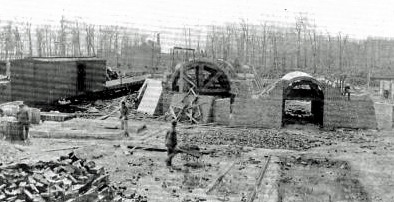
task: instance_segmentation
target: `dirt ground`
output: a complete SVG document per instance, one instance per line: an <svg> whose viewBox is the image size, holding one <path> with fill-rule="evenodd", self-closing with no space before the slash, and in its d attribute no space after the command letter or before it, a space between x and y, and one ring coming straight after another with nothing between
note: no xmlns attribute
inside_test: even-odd
<svg viewBox="0 0 394 202"><path fill-rule="evenodd" d="M278 201L288 202L303 201L394 201L394 146L394 135L392 131L364 131L350 130L322 131L314 128L260 129L248 129L202 126L179 125L179 144L198 145L203 151L212 151L198 160L184 154L177 155L174 160L175 169L169 169L165 164L166 152L136 149L132 152L127 146L144 145L149 147L164 148L164 129L170 127L168 123L150 120L131 120L131 126L146 124L147 130L142 132L133 132L130 138L108 139L98 139L91 135L84 138L32 138L30 145L0 141L1 163L5 166L18 162L32 162L54 160L73 151L79 156L95 161L97 165L103 166L110 175L111 182L117 186L125 188L124 194L125 198L140 198L136 201L245 201L253 190L260 173L270 155L278 158L280 178L277 183ZM229 168L230 169L221 182L214 186L216 179ZM265 199L258 192L256 202ZM115 126L113 134L120 134ZM57 124L58 130L63 130ZM264 186L270 182L263 182ZM264 187L258 191L263 192ZM211 187L212 191L206 193ZM43 126L33 126L39 128Z"/></svg>

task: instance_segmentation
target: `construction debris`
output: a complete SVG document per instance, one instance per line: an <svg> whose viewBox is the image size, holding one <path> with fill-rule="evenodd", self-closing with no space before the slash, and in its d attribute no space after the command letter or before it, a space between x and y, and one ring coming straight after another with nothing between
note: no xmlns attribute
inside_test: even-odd
<svg viewBox="0 0 394 202"><path fill-rule="evenodd" d="M187 94L182 93L180 94L174 94L167 115L178 121L185 121L196 124L203 123L210 123L212 114L212 109L214 98L213 96L205 96L197 95L191 87Z"/></svg>
<svg viewBox="0 0 394 202"><path fill-rule="evenodd" d="M21 163L3 168L0 168L0 201L15 201L19 200L26 201L38 201L36 202L46 201L120 201L121 197L116 195L119 193L118 189L110 185L109 178L103 167L96 166L95 162L79 158L72 152L65 156L61 156L58 161L43 162L41 161L34 164L25 164Z"/></svg>

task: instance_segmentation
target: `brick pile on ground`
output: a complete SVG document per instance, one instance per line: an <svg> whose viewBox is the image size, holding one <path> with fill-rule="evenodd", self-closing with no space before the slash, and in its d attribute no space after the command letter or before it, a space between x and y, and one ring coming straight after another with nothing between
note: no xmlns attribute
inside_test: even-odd
<svg viewBox="0 0 394 202"><path fill-rule="evenodd" d="M123 198L118 194L122 193L115 187L110 185L109 176L105 172L104 168L95 165L94 161L89 161L76 157L73 152L67 156L63 156L57 161L43 162L41 161L34 164L18 164L0 168L0 201L70 201L119 201Z"/></svg>
<svg viewBox="0 0 394 202"><path fill-rule="evenodd" d="M322 138L329 140L333 140L342 142L361 143L368 143L372 141L375 137L376 136L373 131L363 130L342 129L341 129L337 129L336 131L327 132L323 132L318 135Z"/></svg>
<svg viewBox="0 0 394 202"><path fill-rule="evenodd" d="M219 129L214 129L195 131L189 132L187 131L180 133L181 138L187 142L195 144L216 145L232 145L252 147L260 148L279 149L298 150L296 151L306 150L324 145L330 145L334 142L325 140L321 138L315 138L308 136L300 134L295 134L289 133L285 131L280 131L272 129L263 130L251 129L227 129L221 128Z"/></svg>

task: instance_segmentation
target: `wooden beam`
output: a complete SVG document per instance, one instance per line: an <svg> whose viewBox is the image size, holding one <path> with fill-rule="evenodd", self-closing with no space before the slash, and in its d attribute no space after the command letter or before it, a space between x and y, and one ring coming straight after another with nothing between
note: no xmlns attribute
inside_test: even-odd
<svg viewBox="0 0 394 202"><path fill-rule="evenodd" d="M178 82L179 88L179 92L182 93L183 93L184 89L184 79L183 79L185 75L184 74L184 70L183 66L181 66L179 72L180 76Z"/></svg>
<svg viewBox="0 0 394 202"><path fill-rule="evenodd" d="M192 78L188 77L190 76L184 75L183 79L191 85L192 85L192 88L195 88L197 86L192 80Z"/></svg>
<svg viewBox="0 0 394 202"><path fill-rule="evenodd" d="M265 165L259 174L259 176L257 180L253 190L247 199L248 199L247 202L253 202L257 194L257 192L261 184L262 180L263 179L269 164L271 159L271 155L270 155L267 160Z"/></svg>
<svg viewBox="0 0 394 202"><path fill-rule="evenodd" d="M208 82L204 84L203 88L206 88L210 85L221 76L225 74L224 73L220 71L219 71L214 75L215 76L211 78Z"/></svg>
<svg viewBox="0 0 394 202"><path fill-rule="evenodd" d="M222 181L225 175L233 168L236 163L237 162L233 162L231 166L230 166L220 175L219 175L213 183L212 186L210 186L206 192L206 194L208 194L218 186Z"/></svg>

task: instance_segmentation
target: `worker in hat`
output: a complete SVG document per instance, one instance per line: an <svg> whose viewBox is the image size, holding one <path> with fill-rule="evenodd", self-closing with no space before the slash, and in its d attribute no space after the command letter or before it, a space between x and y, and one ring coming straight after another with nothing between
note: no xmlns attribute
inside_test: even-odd
<svg viewBox="0 0 394 202"><path fill-rule="evenodd" d="M27 142L29 138L29 134L30 120L29 113L25 105L24 104L20 104L22 105L19 105L19 110L17 113L17 120L20 125L22 128L22 139L25 143Z"/></svg>
<svg viewBox="0 0 394 202"><path fill-rule="evenodd" d="M128 118L129 110L127 106L126 107L126 103L123 99L121 102L120 112L121 128L123 131L124 129L124 134L127 138L129 136L128 129Z"/></svg>
<svg viewBox="0 0 394 202"><path fill-rule="evenodd" d="M168 130L165 137L165 145L167 148L167 153L168 157L166 160L166 165L168 166L172 166L172 160L175 155L176 155L177 137L176 129L177 123L176 121L172 121L171 126L172 126L171 129Z"/></svg>

